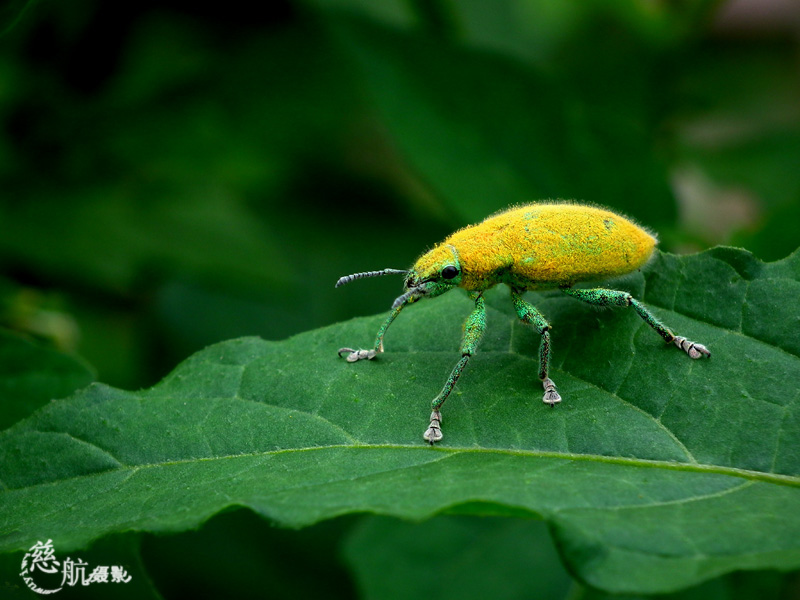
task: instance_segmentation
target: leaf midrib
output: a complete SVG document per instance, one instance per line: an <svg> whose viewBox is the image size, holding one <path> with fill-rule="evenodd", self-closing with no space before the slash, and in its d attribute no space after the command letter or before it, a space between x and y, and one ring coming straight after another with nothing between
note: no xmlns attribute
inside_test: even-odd
<svg viewBox="0 0 800 600"><path fill-rule="evenodd" d="M452 447L438 446L431 448L424 445L392 444L359 444L335 444L227 455L173 460L135 465L123 465L118 468L54 480L17 488L5 488L6 492L30 490L126 470L130 470L132 475L139 470L177 465L246 458L275 456L294 453L333 450L406 450L445 453L453 456L463 454L480 454L537 458L545 458L587 462L593 462L632 467L661 469L697 473L721 475L791 487L800 487L800 476L769 473L739 468L714 465L685 463L646 459L560 452L514 449L515 450L474 447Z"/></svg>

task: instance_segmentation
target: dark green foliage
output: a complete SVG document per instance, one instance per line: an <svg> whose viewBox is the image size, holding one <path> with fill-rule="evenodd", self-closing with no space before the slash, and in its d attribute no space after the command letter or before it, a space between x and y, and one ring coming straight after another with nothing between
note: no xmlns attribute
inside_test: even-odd
<svg viewBox="0 0 800 600"><path fill-rule="evenodd" d="M92 381L93 375L90 369L80 361L0 329L0 398L2 398L2 409L0 413L0 429L6 428L27 415L44 403L52 399L66 397L78 388L83 387Z"/></svg>

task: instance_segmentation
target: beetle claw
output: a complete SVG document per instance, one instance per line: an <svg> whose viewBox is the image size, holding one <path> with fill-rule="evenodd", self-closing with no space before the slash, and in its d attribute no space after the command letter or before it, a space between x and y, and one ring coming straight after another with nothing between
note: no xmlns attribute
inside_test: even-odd
<svg viewBox="0 0 800 600"><path fill-rule="evenodd" d="M371 360L377 355L377 351L375 349L367 350L347 348L340 348L337 353L340 358L344 352L350 353L346 358L347 362L356 362L363 359Z"/></svg>
<svg viewBox="0 0 800 600"><path fill-rule="evenodd" d="M704 345L690 341L686 338L682 336L675 336L673 342L676 346L684 351L693 359L698 359L704 357L710 357L711 353Z"/></svg>
<svg viewBox="0 0 800 600"><path fill-rule="evenodd" d="M433 410L431 414L431 420L428 428L423 435L423 438L432 445L436 442L440 441L443 437L441 430L441 414L439 410Z"/></svg>
<svg viewBox="0 0 800 600"><path fill-rule="evenodd" d="M552 408L555 404L560 403L562 399L556 390L556 387L553 381L548 377L542 380L542 381L545 392L543 398L543 402L550 405Z"/></svg>

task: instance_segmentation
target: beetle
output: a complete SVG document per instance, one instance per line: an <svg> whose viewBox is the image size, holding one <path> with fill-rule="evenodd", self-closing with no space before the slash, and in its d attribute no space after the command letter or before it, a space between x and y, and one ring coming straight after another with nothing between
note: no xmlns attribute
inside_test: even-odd
<svg viewBox="0 0 800 600"><path fill-rule="evenodd" d="M538 376L544 388L543 402L553 407L562 400L548 372L551 356L550 324L538 310L523 298L523 293L530 290L558 289L578 300L597 306L629 306L668 343L672 343L694 359L710 356L710 351L703 345L676 335L628 292L602 288L580 289L572 287L575 283L600 281L625 274L640 268L650 259L657 243L655 235L622 216L609 210L584 204L559 202L525 204L494 214L478 224L462 228L419 257L410 270L388 269L353 274L339 278L335 287L363 278L397 274L405 274L404 293L394 301L391 311L378 332L373 348L368 350L341 348L338 352L340 358L345 352L348 363L373 358L384 351L383 339L387 329L405 307L421 299L439 296L456 287L464 289L476 305L466 320L460 358L441 391L432 401L430 423L422 438L432 445L442 439L441 408L477 347L486 325L485 291L499 284L506 284L511 290L511 299L518 318L535 329L541 335Z"/></svg>

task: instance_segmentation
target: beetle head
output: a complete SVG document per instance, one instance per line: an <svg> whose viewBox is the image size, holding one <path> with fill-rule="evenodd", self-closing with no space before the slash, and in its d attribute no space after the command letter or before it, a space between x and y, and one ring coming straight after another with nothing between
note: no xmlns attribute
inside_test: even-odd
<svg viewBox="0 0 800 600"><path fill-rule="evenodd" d="M395 301L394 307L406 302L413 302L424 297L433 297L438 296L459 285L462 277L461 267L456 249L451 245L440 245L422 255L408 272L405 281L406 292Z"/></svg>

